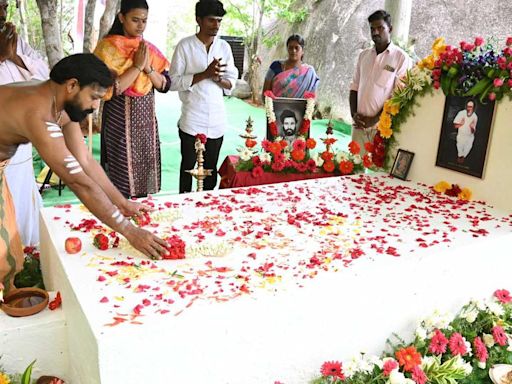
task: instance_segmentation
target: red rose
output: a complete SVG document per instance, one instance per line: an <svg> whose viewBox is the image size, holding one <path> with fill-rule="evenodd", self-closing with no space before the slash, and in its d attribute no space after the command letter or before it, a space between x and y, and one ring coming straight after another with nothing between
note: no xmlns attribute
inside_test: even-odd
<svg viewBox="0 0 512 384"><path fill-rule="evenodd" d="M371 156L368 153L363 156L363 164L365 168L370 168L373 164Z"/></svg>
<svg viewBox="0 0 512 384"><path fill-rule="evenodd" d="M316 167L316 163L313 159L309 159L306 163L307 169L308 171L313 172L316 170L317 166Z"/></svg>
<svg viewBox="0 0 512 384"><path fill-rule="evenodd" d="M145 226L151 223L151 219L149 213L147 212L143 212L139 215L133 216L132 219L136 225L137 224L140 228L141 227Z"/></svg>
<svg viewBox="0 0 512 384"><path fill-rule="evenodd" d="M364 145L366 151L370 153L372 153L374 150L374 145L370 142L365 142Z"/></svg>
<svg viewBox="0 0 512 384"><path fill-rule="evenodd" d="M164 239L168 244L167 248L168 253L162 256L163 259L170 259L174 260L179 259L185 259L185 249L186 245L184 241L180 237L176 235L172 235L170 238Z"/></svg>
<svg viewBox="0 0 512 384"><path fill-rule="evenodd" d="M204 134L198 134L195 136L196 140L200 140L202 144L206 144L207 140L207 136Z"/></svg>
<svg viewBox="0 0 512 384"><path fill-rule="evenodd" d="M245 144L247 148L253 148L255 145L256 147L257 141L250 139L246 139Z"/></svg>
<svg viewBox="0 0 512 384"><path fill-rule="evenodd" d="M109 241L108 237L105 234L101 233L96 234L93 241L94 246L101 250L107 250L109 247Z"/></svg>
<svg viewBox="0 0 512 384"><path fill-rule="evenodd" d="M271 135L274 137L278 135L278 131L277 126L275 121L269 124L269 127Z"/></svg>
<svg viewBox="0 0 512 384"><path fill-rule="evenodd" d="M263 175L264 171L262 167L260 166L255 166L252 171L251 173L254 178L258 178Z"/></svg>
<svg viewBox="0 0 512 384"><path fill-rule="evenodd" d="M301 135L305 135L310 131L310 127L311 123L309 119L304 119L303 121L300 129L299 132Z"/></svg>

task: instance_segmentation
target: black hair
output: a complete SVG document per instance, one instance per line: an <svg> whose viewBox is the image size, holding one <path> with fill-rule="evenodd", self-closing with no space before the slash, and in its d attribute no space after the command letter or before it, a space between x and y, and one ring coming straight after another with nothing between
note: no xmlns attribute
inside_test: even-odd
<svg viewBox="0 0 512 384"><path fill-rule="evenodd" d="M77 79L80 87L84 87L88 85L97 84L103 88L107 88L113 85L114 81L114 77L108 67L97 57L91 53L82 53L65 57L55 64L50 73L50 79L56 83L61 84L70 79Z"/></svg>
<svg viewBox="0 0 512 384"><path fill-rule="evenodd" d="M390 28L392 27L391 20L391 15L384 10L377 10L368 17L368 22L370 23L374 21L380 20L384 20L384 21L388 26Z"/></svg>
<svg viewBox="0 0 512 384"><path fill-rule="evenodd" d="M223 17L226 13L226 12L221 1L215 0L201 0L196 3L195 8L195 16L201 18L208 16Z"/></svg>
<svg viewBox="0 0 512 384"><path fill-rule="evenodd" d="M471 101L473 104L473 113L476 112L477 107L476 100L472 98L469 98L465 103L464 107L467 108L467 106Z"/></svg>
<svg viewBox="0 0 512 384"><path fill-rule="evenodd" d="M305 45L305 41L303 37L297 34L292 34L294 35L289 36L286 42L286 47L292 41L294 41L298 43L303 49Z"/></svg>
<svg viewBox="0 0 512 384"><path fill-rule="evenodd" d="M130 11L134 9L143 9L150 10L146 0L122 0L121 3L120 14L126 15ZM116 15L112 26L107 35L124 35L123 27L118 15Z"/></svg>
<svg viewBox="0 0 512 384"><path fill-rule="evenodd" d="M284 119L286 118L293 117L296 123L298 120L294 112L290 110L286 109L281 113L280 118L281 123L284 123Z"/></svg>

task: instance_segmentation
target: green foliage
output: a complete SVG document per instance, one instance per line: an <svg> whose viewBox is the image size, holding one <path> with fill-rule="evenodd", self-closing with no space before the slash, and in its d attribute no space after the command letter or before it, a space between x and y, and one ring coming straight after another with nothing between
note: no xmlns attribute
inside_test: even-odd
<svg viewBox="0 0 512 384"><path fill-rule="evenodd" d="M21 379L21 383L19 384L31 384L32 369L34 364L35 364L36 360L34 360L26 369L23 374Z"/></svg>
<svg viewBox="0 0 512 384"><path fill-rule="evenodd" d="M25 257L23 268L15 277L14 283L17 288L30 287L35 287L44 289L44 285L41 272L40 265L40 261L38 257L28 253Z"/></svg>

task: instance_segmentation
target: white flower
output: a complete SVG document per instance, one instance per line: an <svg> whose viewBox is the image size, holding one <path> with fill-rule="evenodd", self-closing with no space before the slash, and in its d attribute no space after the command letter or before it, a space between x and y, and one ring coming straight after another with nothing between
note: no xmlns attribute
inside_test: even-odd
<svg viewBox="0 0 512 384"><path fill-rule="evenodd" d="M291 158L291 156L290 151L286 151L286 149L283 153L285 160L290 160Z"/></svg>
<svg viewBox="0 0 512 384"><path fill-rule="evenodd" d="M425 340L427 337L427 332L424 327L419 326L416 330L415 333L416 337L417 337L421 340Z"/></svg>
<svg viewBox="0 0 512 384"><path fill-rule="evenodd" d="M318 153L314 153L310 158L314 160L317 167L322 167L324 161L320 156Z"/></svg>
<svg viewBox="0 0 512 384"><path fill-rule="evenodd" d="M454 317L451 313L442 313L438 310L435 310L433 314L429 317L424 320L424 326L428 333L435 329L443 329L448 328L450 324Z"/></svg>
<svg viewBox="0 0 512 384"><path fill-rule="evenodd" d="M253 153L251 149L244 147L246 148L238 148L239 155L241 160L246 161L251 159L253 155Z"/></svg>
<svg viewBox="0 0 512 384"><path fill-rule="evenodd" d="M413 380L406 378L402 372L400 372L396 369L391 372L388 379L387 383L392 384L416 384Z"/></svg>
<svg viewBox="0 0 512 384"><path fill-rule="evenodd" d="M483 333L482 339L485 345L489 348L493 347L495 343L494 338L492 335Z"/></svg>
<svg viewBox="0 0 512 384"><path fill-rule="evenodd" d="M343 151L338 151L340 152L336 153L336 157L335 158L338 163L342 162L340 161L345 161L349 159L349 157L348 153Z"/></svg>
<svg viewBox="0 0 512 384"><path fill-rule="evenodd" d="M465 361L460 355L456 355L458 356L454 357L454 368L463 370L466 375L467 375L471 374L472 370L472 367L470 363L465 362Z"/></svg>
<svg viewBox="0 0 512 384"><path fill-rule="evenodd" d="M437 360L435 357L431 356L424 356L423 358L422 356L421 367L422 369L426 369L424 368L429 367L434 364Z"/></svg>
<svg viewBox="0 0 512 384"><path fill-rule="evenodd" d="M503 316L504 314L504 310L503 306L500 303L492 301L491 302L487 302L487 305L490 312L499 317Z"/></svg>
<svg viewBox="0 0 512 384"><path fill-rule="evenodd" d="M462 338L466 347L467 352L466 353L467 356L472 356L472 349L470 341L469 343L464 337Z"/></svg>
<svg viewBox="0 0 512 384"><path fill-rule="evenodd" d="M271 153L265 152L264 153L260 155L260 159L262 162L266 162L270 163L272 159L271 155L269 154Z"/></svg>
<svg viewBox="0 0 512 384"><path fill-rule="evenodd" d="M485 302L480 300L475 300L474 303L477 307L479 310L484 311L487 309L487 306Z"/></svg>
<svg viewBox="0 0 512 384"><path fill-rule="evenodd" d="M351 377L358 372L358 366L356 362L352 360L347 361L349 362L344 362L343 367L343 371L346 377L349 378Z"/></svg>
<svg viewBox="0 0 512 384"><path fill-rule="evenodd" d="M478 367L481 369L485 369L486 367L486 362L480 361L478 361Z"/></svg>
<svg viewBox="0 0 512 384"><path fill-rule="evenodd" d="M362 160L361 156L358 154L357 154L353 156L353 161L355 165L361 164Z"/></svg>

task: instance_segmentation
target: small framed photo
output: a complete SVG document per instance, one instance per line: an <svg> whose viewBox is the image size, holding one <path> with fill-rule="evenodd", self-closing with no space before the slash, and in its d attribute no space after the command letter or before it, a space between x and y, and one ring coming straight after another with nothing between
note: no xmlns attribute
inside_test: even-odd
<svg viewBox="0 0 512 384"><path fill-rule="evenodd" d="M281 97L273 99L273 111L276 117L276 124L278 129L277 133L277 137L281 137L284 140L291 146L295 140L299 137L299 132L303 122L307 103L307 99L279 98ZM276 136L273 135L267 122L267 140L274 141ZM306 138L309 138L309 130L306 135Z"/></svg>
<svg viewBox="0 0 512 384"><path fill-rule="evenodd" d="M390 174L392 176L404 180L406 180L409 171L414 157L414 153L412 152L401 149L399 149L395 158Z"/></svg>
<svg viewBox="0 0 512 384"><path fill-rule="evenodd" d="M447 96L446 99L437 155L436 166L442 167L483 179L487 151L490 139L495 105L495 101L487 101L483 104L477 99L469 97L455 96Z"/></svg>

